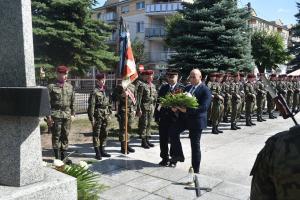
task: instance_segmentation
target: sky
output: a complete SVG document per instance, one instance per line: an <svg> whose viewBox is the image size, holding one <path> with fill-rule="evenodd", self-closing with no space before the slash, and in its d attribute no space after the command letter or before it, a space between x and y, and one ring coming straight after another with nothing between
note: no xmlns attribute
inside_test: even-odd
<svg viewBox="0 0 300 200"><path fill-rule="evenodd" d="M238 0L239 4L239 8L245 6L249 1L256 12L258 17L264 19L268 21L275 21L279 19L286 25L293 24L297 23L296 22L296 18L294 16L298 11L297 7L296 6L296 2L300 2L300 0ZM98 0L98 4L97 7L103 5L105 1L106 0Z"/></svg>

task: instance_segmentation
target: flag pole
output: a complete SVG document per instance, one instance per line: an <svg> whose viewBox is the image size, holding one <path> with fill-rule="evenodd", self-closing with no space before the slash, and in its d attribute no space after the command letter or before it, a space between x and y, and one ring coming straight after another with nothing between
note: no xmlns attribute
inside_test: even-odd
<svg viewBox="0 0 300 200"><path fill-rule="evenodd" d="M128 147L128 96L126 92L125 91L126 96L125 94L125 155L127 155Z"/></svg>

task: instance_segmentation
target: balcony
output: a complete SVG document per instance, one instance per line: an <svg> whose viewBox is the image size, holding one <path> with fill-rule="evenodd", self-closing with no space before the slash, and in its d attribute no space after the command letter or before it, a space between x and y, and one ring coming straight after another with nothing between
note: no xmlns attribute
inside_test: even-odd
<svg viewBox="0 0 300 200"><path fill-rule="evenodd" d="M171 51L167 52L168 51L163 51L161 52L148 52L149 57L149 61L152 62L166 62L172 57L170 56L176 54L176 52L175 51Z"/></svg>
<svg viewBox="0 0 300 200"><path fill-rule="evenodd" d="M182 10L183 8L181 2L175 2L173 3L160 3L150 4L146 4L146 10L145 8L146 15L165 15L174 13L179 10Z"/></svg>
<svg viewBox="0 0 300 200"><path fill-rule="evenodd" d="M166 36L166 32L164 28L145 28L145 38L148 39L162 39Z"/></svg>
<svg viewBox="0 0 300 200"><path fill-rule="evenodd" d="M102 15L101 16L101 20L106 21L104 22L109 23L117 21L117 13L115 12L109 12L107 13L106 13Z"/></svg>

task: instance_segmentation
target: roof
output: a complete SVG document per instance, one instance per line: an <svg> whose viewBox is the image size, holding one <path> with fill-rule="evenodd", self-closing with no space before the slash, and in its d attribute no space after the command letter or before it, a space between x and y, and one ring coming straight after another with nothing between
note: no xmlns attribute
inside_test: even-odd
<svg viewBox="0 0 300 200"><path fill-rule="evenodd" d="M292 72L287 75L300 76L300 69L297 70Z"/></svg>

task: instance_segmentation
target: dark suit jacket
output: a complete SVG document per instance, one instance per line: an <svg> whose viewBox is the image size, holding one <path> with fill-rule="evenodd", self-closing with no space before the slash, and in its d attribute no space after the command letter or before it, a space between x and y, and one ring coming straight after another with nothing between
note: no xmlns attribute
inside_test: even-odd
<svg viewBox="0 0 300 200"><path fill-rule="evenodd" d="M197 109L187 108L186 117L186 128L190 130L201 129L205 129L207 126L207 111L209 108L211 101L211 92L207 86L203 83L201 83L196 89L194 93L194 95L197 99L199 106ZM190 85L186 86L185 91L188 92L191 90L192 86L193 85Z"/></svg>
<svg viewBox="0 0 300 200"><path fill-rule="evenodd" d="M158 105L157 103L154 115L155 119L155 121L159 121L161 118L168 119L173 121L177 119L178 115L177 117L173 111L169 108L166 108L162 107L159 112L157 109ZM160 97L164 97L169 93L171 92L171 89L169 84L164 84L160 89L158 93L158 101L157 101L159 104L159 99ZM174 88L172 92L173 93L179 90L183 91L184 90L184 86L182 84L178 83L174 86Z"/></svg>

